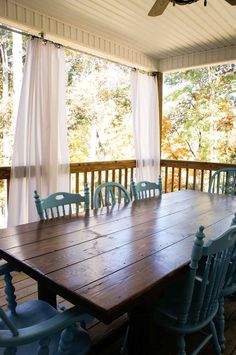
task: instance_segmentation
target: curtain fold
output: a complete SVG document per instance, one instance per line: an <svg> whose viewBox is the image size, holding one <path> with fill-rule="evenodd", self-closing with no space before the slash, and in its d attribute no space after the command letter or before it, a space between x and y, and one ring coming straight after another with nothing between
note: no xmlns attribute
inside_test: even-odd
<svg viewBox="0 0 236 355"><path fill-rule="evenodd" d="M16 126L13 154L9 195L8 222L9 226L30 222L38 219L34 202L33 194L34 190L38 190L41 195L44 196L57 191L69 191L69 158L67 138L65 94L65 64L64 49L56 47L54 44L34 38L29 40L27 48L26 60Z"/></svg>
<svg viewBox="0 0 236 355"><path fill-rule="evenodd" d="M157 77L141 73L137 71L132 71L131 74L132 108L132 114L134 139L136 158L136 177L137 181L147 180L148 181L157 182L160 174L160 139L159 116L158 91L157 82Z"/></svg>

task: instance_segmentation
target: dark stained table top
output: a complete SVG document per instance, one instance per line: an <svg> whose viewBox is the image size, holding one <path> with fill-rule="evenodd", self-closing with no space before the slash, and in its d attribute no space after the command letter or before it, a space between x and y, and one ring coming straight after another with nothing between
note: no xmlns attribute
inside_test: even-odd
<svg viewBox="0 0 236 355"><path fill-rule="evenodd" d="M79 302L93 315L104 322L109 322L136 306L155 297L160 289L185 267L189 261L194 235L198 229L199 225L205 226L206 240L216 237L229 227L236 208L236 198L187 190L165 194L160 197L131 203L124 207L91 211L86 216L82 214L75 218L60 219L55 221L37 222L0 230L0 256L38 281L40 285L60 295L75 304Z"/></svg>

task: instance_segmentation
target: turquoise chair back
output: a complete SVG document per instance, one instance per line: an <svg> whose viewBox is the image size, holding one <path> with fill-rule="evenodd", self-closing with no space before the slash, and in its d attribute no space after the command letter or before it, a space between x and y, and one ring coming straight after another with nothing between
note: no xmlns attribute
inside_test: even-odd
<svg viewBox="0 0 236 355"><path fill-rule="evenodd" d="M224 297L229 296L235 293L236 291L236 243L235 241L231 255L230 260L229 266L226 275L224 285L219 301L219 307L215 322L217 326L218 336L219 342L222 352L224 351L225 347L225 339L224 332L225 326L224 305ZM236 226L236 212L231 223L231 226Z"/></svg>
<svg viewBox="0 0 236 355"><path fill-rule="evenodd" d="M84 355L89 352L91 344L90 338L86 330L76 323L84 319L84 315L78 306L62 312L59 312L46 302L38 300L27 301L21 304L17 305L12 283L11 268L5 265L0 268L0 273L4 278L6 285L5 291L9 310L5 312L0 306L0 355L11 355L15 354L20 355L53 355L57 354L64 355Z"/></svg>
<svg viewBox="0 0 236 355"><path fill-rule="evenodd" d="M231 256L229 267L227 272L223 290L223 294L224 296L228 296L236 292L236 244L235 242L234 247ZM231 223L231 226L236 226L236 212Z"/></svg>
<svg viewBox="0 0 236 355"><path fill-rule="evenodd" d="M205 236L203 232L204 227L200 226L198 231L195 236L194 242L191 255L191 260L188 270L180 278L176 280L166 289L154 308L153 317L154 321L160 326L170 330L177 334L178 351L176 352L178 355L186 354L185 347L185 335L205 329L207 325L211 333L205 333L205 337L201 342L197 344L197 348L191 354L198 354L211 338L213 338L215 351L216 354L221 354L221 346L219 342L220 333L219 328L223 329L221 323L217 318L222 291L226 277L236 239L236 226L232 226L228 230L218 237L204 244L204 240Z"/></svg>
<svg viewBox="0 0 236 355"><path fill-rule="evenodd" d="M215 172L212 176L210 180L209 188L209 192L212 193L222 194L231 195L235 195L236 191L236 168L223 168L225 169L220 169Z"/></svg>
<svg viewBox="0 0 236 355"><path fill-rule="evenodd" d="M114 182L107 182L100 185L95 189L94 196L94 207L95 209L100 207L109 206L114 206L116 203L121 204L121 203L126 204L130 202L130 197L128 192L126 188L122 185L118 183Z"/></svg>
<svg viewBox="0 0 236 355"><path fill-rule="evenodd" d="M232 226L224 233L217 238L209 241L203 246L203 242L204 235L203 231L204 227L201 226L198 233L196 235L192 252L186 284L186 294L183 300L183 309L180 314L179 322L183 325L187 323L195 325L199 322L205 322L215 316L218 309L218 303L224 284L226 275L229 265L234 244L236 240L236 226Z"/></svg>
<svg viewBox="0 0 236 355"><path fill-rule="evenodd" d="M132 197L133 197L135 201L142 199L153 197L157 196L162 194L162 180L160 175L157 183L147 181L143 181L136 183L132 180L131 181L131 189Z"/></svg>
<svg viewBox="0 0 236 355"><path fill-rule="evenodd" d="M222 291L232 252L234 244L236 240L236 226L232 226L224 233L217 238L213 240L208 241L205 245L203 240L205 236L203 232L204 227L200 225L199 230L196 234L192 250L191 259L188 270L184 277L184 282L180 288L178 284L177 289L172 289L173 293L168 296L175 298L175 293L181 293L181 303L175 311L177 318L175 326L189 330L194 327L197 328L198 324L206 323L215 316L218 309L218 305L219 297Z"/></svg>
<svg viewBox="0 0 236 355"><path fill-rule="evenodd" d="M85 211L89 210L89 189L87 185L85 185L85 190L84 195L64 192L60 192L54 193L45 198L41 198L37 191L34 192L34 197L37 210L39 216L41 220L46 220L61 217L63 217L67 215L78 214L80 204L84 202L84 209Z"/></svg>

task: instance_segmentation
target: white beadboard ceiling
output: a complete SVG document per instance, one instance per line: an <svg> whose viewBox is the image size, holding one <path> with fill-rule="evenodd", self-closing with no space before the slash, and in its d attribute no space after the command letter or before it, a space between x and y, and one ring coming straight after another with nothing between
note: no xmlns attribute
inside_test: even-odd
<svg viewBox="0 0 236 355"><path fill-rule="evenodd" d="M182 6L169 4L163 15L156 17L149 17L148 12L156 0L0 0L0 20L2 24L9 25L34 34L44 32L46 38L83 51L125 64L146 70L159 70L163 72L223 62L236 62L236 6L232 6L224 0L208 0L208 5L204 8L204 0L188 5Z"/></svg>
<svg viewBox="0 0 236 355"><path fill-rule="evenodd" d="M147 15L155 0L44 0L20 0L21 3L46 14L60 19L65 22L75 25L102 35L115 40L121 41L149 55L158 59L205 51L207 50L232 46L236 45L236 6L232 6L223 0L208 0L208 4L205 8L202 0L190 5L181 6L169 4L163 15L152 18Z"/></svg>

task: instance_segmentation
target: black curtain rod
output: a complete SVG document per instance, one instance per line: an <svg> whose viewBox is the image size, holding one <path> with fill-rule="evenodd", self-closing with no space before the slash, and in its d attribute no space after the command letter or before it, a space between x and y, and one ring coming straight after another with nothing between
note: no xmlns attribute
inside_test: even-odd
<svg viewBox="0 0 236 355"><path fill-rule="evenodd" d="M29 37L31 37L33 39L35 38L40 39L46 42L49 42L55 45L55 46L59 46L61 47L62 45L58 43L44 38L44 33L42 32L41 31L38 35L32 34L25 32L17 30L17 29L2 25L0 25L0 28L13 32ZM62 47L66 48L65 46Z"/></svg>
<svg viewBox="0 0 236 355"><path fill-rule="evenodd" d="M100 56L88 53L85 52L71 47L69 46L65 46L61 44L44 38L44 33L42 32L39 33L38 36L25 32L3 25L0 24L0 28L13 32L29 37L41 39L47 42L53 43L54 45L59 47L63 47L66 49L72 50L77 52L83 54L94 57L95 58L106 60L115 64L117 64L123 66L132 70L136 70L140 72L145 74L154 76L157 75L157 72L150 72L133 67L130 66L125 64L122 64L114 60L106 59Z"/></svg>
<svg viewBox="0 0 236 355"><path fill-rule="evenodd" d="M151 76L157 76L158 74L158 72L157 71L153 72L147 72L144 70L139 69L135 68L132 68L132 71L137 71L143 74L145 74Z"/></svg>

